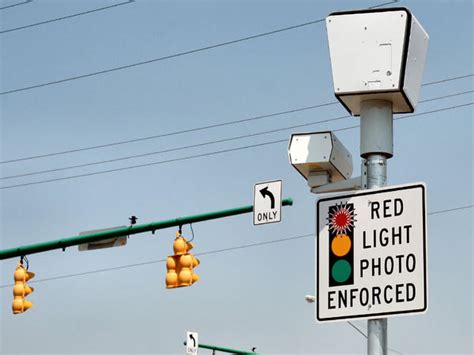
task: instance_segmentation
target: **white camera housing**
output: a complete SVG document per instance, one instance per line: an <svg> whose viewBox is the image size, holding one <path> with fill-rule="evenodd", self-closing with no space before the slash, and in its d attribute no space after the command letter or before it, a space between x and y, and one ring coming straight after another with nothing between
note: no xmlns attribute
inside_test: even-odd
<svg viewBox="0 0 474 355"><path fill-rule="evenodd" d="M349 152L336 137L333 132L328 131L323 132L307 133L297 133L291 135L288 151L290 162L301 175L307 180L310 187L315 187L334 182L345 180L351 177L353 168L352 163L352 156Z"/></svg>
<svg viewBox="0 0 474 355"><path fill-rule="evenodd" d="M375 99L392 101L393 113L408 113L413 112L418 101L428 44L429 36L417 20L408 9L401 7L396 8L374 9L331 13L326 19L326 23L335 96L351 114L356 116L360 115L361 102Z"/></svg>

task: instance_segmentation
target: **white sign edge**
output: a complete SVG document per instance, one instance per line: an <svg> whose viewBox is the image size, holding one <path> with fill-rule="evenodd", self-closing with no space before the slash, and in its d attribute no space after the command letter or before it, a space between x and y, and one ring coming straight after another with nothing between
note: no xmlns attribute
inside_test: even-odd
<svg viewBox="0 0 474 355"><path fill-rule="evenodd" d="M196 351L196 355L198 350L199 344L199 340L197 340L196 341L196 346L190 346L188 340L190 340L190 335L196 335L196 338L198 339L198 332L191 331L187 331L187 338L186 343L187 353L189 353L189 349L197 350Z"/></svg>
<svg viewBox="0 0 474 355"><path fill-rule="evenodd" d="M252 214L253 220L253 225L256 226L263 225L267 224L280 223L282 219L282 196L282 179L278 179L280 180L275 180L256 183L254 184L253 205L253 216ZM262 223L256 224L255 221L255 207L256 187L258 185L277 183L275 182L280 182L280 194L279 207L279 211L280 219L277 221Z"/></svg>
<svg viewBox="0 0 474 355"><path fill-rule="evenodd" d="M382 188L359 190L352 192L344 192L321 198L316 201L316 211L318 214L319 202L359 195L374 194L378 192L393 191L409 188L421 187L423 196L423 207L424 211L423 215L424 239L424 271L425 289L424 308L419 310L404 311L380 313L380 314L345 316L334 318L330 318L322 319L318 318L319 303L318 282L318 262L315 262L315 293L316 297L315 308L315 319L317 323L328 323L352 320L364 320L396 317L405 316L419 315L427 313L429 304L428 299L429 290L428 273L428 255L427 208L427 188L425 182L417 182L413 183L387 186ZM315 261L318 257L318 241L319 219L317 215L316 220L315 247Z"/></svg>

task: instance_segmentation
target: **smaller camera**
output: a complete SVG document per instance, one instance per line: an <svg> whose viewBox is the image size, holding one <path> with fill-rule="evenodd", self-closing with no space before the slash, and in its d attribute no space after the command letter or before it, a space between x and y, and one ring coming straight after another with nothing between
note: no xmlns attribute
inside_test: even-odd
<svg viewBox="0 0 474 355"><path fill-rule="evenodd" d="M290 140L288 151L290 162L301 175L308 181L308 185L312 188L335 182L350 179L353 170L352 161L352 156L349 152L336 137L333 132L328 131L323 132L305 133L292 134Z"/></svg>

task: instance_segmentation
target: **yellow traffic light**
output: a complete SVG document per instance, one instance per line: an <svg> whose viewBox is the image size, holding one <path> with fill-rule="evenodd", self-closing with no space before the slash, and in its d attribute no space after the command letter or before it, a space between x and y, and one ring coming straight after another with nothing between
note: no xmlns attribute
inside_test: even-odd
<svg viewBox="0 0 474 355"><path fill-rule="evenodd" d="M22 313L30 309L33 305L30 301L25 299L25 297L32 293L35 289L26 284L26 282L32 279L35 275L34 273L29 271L23 266L22 261L20 261L17 266L14 275L14 279L15 283L13 288L13 292L14 298L12 305L12 310L14 314Z"/></svg>
<svg viewBox="0 0 474 355"><path fill-rule="evenodd" d="M168 256L166 266L167 264L166 287L171 288L191 286L191 285L199 280L199 276L193 272L193 269L199 265L199 260L193 255L188 252L195 246L186 240L179 231L176 234L176 238L173 244L174 255Z"/></svg>

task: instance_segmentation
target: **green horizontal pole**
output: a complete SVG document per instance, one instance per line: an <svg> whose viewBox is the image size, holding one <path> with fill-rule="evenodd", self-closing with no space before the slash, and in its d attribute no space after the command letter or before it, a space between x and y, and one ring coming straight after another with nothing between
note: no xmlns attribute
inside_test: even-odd
<svg viewBox="0 0 474 355"><path fill-rule="evenodd" d="M208 345L199 343L198 346L198 348L208 349L213 350L230 353L234 354L253 355L258 355L257 353L249 351L238 350L224 347L212 345ZM184 342L184 345L186 345L186 342Z"/></svg>
<svg viewBox="0 0 474 355"><path fill-rule="evenodd" d="M253 212L253 206L249 205L241 207L182 217L166 220L120 228L61 239L7 249L0 251L0 260L8 259L58 249L64 249L72 246L114 238L163 229L175 226L182 226L188 224L237 215L246 213ZM291 206L294 201L290 198L281 201L283 206Z"/></svg>

